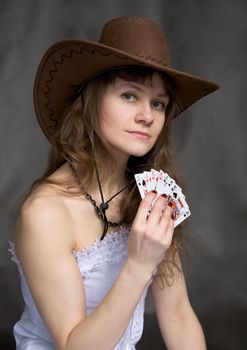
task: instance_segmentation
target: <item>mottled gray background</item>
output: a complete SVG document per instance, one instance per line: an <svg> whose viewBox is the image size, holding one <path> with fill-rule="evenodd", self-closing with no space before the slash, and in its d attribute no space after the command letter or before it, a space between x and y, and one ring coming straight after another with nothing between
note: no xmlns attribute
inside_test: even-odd
<svg viewBox="0 0 247 350"><path fill-rule="evenodd" d="M124 15L135 15L147 17L156 21L165 29L175 67L216 81L222 86L221 90L201 100L174 122L174 134L177 153L176 159L186 182L186 194L192 213L190 223L193 233L189 241L190 257L184 260L190 298L204 329L209 349L247 349L247 302L246 257L247 235L246 146L246 130L247 86L246 82L247 46L247 1L171 0L82 1L50 0L44 1L0 0L0 36L1 54L0 58L1 154L1 170L0 193L1 197L0 286L0 349L14 349L12 330L13 325L19 317L23 307L16 267L9 261L8 240L13 238L14 224L14 212L16 201L45 168L49 145L42 133L35 118L32 102L32 88L34 76L40 59L46 48L55 41L67 38L83 38L97 41L102 24L112 17ZM148 295L144 335L137 349L165 349L156 322L150 295Z"/></svg>

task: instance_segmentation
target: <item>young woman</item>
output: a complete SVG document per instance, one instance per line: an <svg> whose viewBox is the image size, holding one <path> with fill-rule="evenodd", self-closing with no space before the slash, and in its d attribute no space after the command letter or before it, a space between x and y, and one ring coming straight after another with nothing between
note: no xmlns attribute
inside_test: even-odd
<svg viewBox="0 0 247 350"><path fill-rule="evenodd" d="M37 117L43 131L51 143L51 149L48 167L42 178L35 182L22 204L16 226L16 238L11 250L20 272L25 310L13 329L18 349L43 350L134 349L142 334L145 297L150 285L162 335L168 349L198 350L206 348L203 332L189 301L179 255L182 248L182 224L175 228L172 216L172 204L168 204L165 196L150 192L141 200L133 174L154 168L158 170L162 169L179 182L172 160L171 121L182 111L197 100L218 88L214 83L176 70L171 67L169 54L164 36L159 27L151 21L135 17L121 17L110 21L104 26L99 42L72 40L58 42L48 49L39 66L34 87L34 100Z"/></svg>

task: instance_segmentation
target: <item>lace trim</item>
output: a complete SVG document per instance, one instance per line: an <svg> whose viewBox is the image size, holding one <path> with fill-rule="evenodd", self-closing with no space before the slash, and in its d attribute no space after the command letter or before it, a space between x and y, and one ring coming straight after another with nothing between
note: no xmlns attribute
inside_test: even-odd
<svg viewBox="0 0 247 350"><path fill-rule="evenodd" d="M126 244L128 240L129 231L129 227L125 226L120 226L118 231L111 232L107 232L103 240L100 241L100 238L96 238L94 242L91 245L80 250L72 250L72 253L79 265L81 263L85 264L85 270L96 265L105 261L113 261L120 260L126 251ZM15 252L15 242L8 240L9 246L8 250L11 256L11 260L20 266L20 262ZM90 259L93 261L86 261ZM84 265L83 268L84 271Z"/></svg>
<svg viewBox="0 0 247 350"><path fill-rule="evenodd" d="M8 251L10 252L11 256L11 261L15 262L18 265L20 265L20 262L15 253L15 245L13 241L8 241L9 245Z"/></svg>
<svg viewBox="0 0 247 350"><path fill-rule="evenodd" d="M130 320L127 328L123 336L117 345L114 349L115 350L128 349L135 349L135 345L137 344L141 337L143 332L144 319L145 301L147 291L151 282L152 281L150 281L143 294Z"/></svg>
<svg viewBox="0 0 247 350"><path fill-rule="evenodd" d="M11 258L10 256L11 261L15 262L17 266L18 270L19 278L21 275L21 264L15 253L15 246L14 242L9 240L8 242L9 246L8 250L10 253Z"/></svg>
<svg viewBox="0 0 247 350"><path fill-rule="evenodd" d="M96 238L96 240L90 246L78 251L73 250L72 253L76 259L78 265L81 273L84 277L88 277L91 270L105 263L110 262L117 262L122 261L127 254L127 244L129 232L129 228L125 226L121 226L119 230L114 232L108 232L102 241L100 238Z"/></svg>
<svg viewBox="0 0 247 350"><path fill-rule="evenodd" d="M140 340L143 330L144 316L145 302L145 298L146 294L145 292L145 297L144 295L138 304L133 317L133 321L131 331L131 343L135 344Z"/></svg>

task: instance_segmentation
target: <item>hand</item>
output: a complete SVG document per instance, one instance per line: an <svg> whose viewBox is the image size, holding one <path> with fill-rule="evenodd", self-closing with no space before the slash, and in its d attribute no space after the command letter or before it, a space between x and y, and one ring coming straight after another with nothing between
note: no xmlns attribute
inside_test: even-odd
<svg viewBox="0 0 247 350"><path fill-rule="evenodd" d="M171 244L174 231L174 222L171 216L172 210L172 206L168 205L166 198L161 195L158 197L152 207L152 204L157 195L156 193L150 192L141 200L136 216L132 225L128 243L128 258L152 275L152 274L159 263L164 259L166 251L168 250Z"/></svg>

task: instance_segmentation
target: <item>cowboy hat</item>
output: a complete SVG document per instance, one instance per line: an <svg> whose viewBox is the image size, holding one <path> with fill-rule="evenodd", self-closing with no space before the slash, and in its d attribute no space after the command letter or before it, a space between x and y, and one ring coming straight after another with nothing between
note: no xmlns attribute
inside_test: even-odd
<svg viewBox="0 0 247 350"><path fill-rule="evenodd" d="M172 68L169 51L165 37L159 26L152 21L139 17L129 16L112 19L104 25L99 42L80 40L66 40L55 43L46 51L39 65L34 84L34 105L38 121L46 137L52 142L52 136L62 118L65 109L74 99L78 92L78 88L86 83L94 77L108 70L131 66L144 66L168 74L175 82L180 103L180 113L196 101L219 88L215 83L193 75Z"/></svg>

